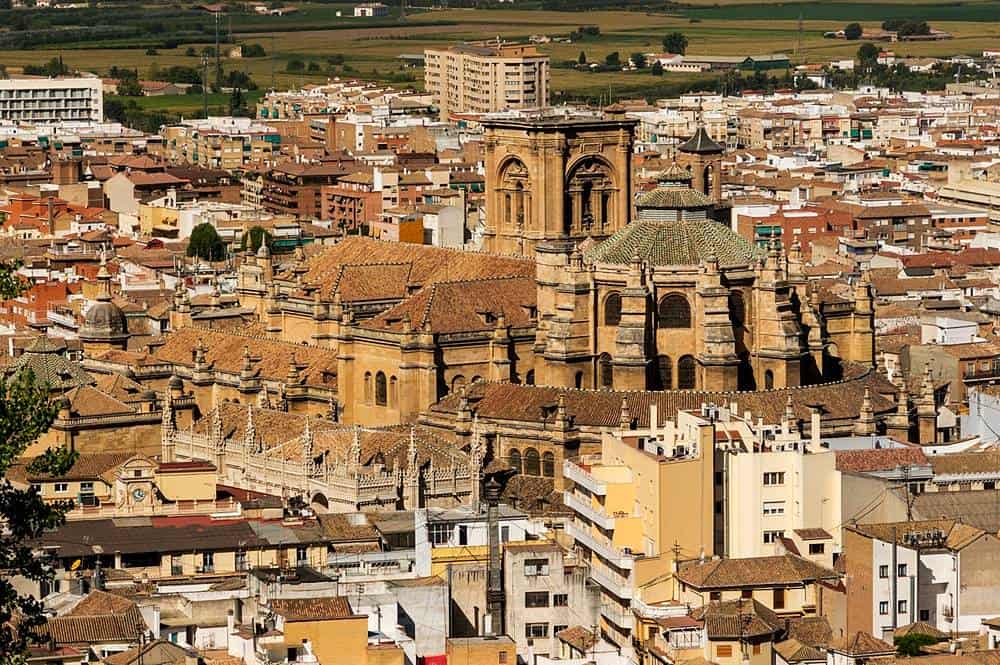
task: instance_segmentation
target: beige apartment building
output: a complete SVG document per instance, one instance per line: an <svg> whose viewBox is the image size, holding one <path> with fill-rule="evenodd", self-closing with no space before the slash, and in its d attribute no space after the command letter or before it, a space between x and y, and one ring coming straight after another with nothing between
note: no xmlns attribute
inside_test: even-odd
<svg viewBox="0 0 1000 665"><path fill-rule="evenodd" d="M442 49L425 49L425 89L432 94L443 120L456 113L485 113L548 106L549 88L549 57L538 52L534 45L509 43L494 41L464 44Z"/></svg>

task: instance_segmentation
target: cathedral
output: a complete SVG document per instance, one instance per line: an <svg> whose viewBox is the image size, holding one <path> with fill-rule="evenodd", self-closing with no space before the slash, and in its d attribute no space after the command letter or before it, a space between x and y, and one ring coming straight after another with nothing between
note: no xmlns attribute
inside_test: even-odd
<svg viewBox="0 0 1000 665"><path fill-rule="evenodd" d="M487 248L496 252L535 250L538 319L533 350L533 382L551 386L629 390L767 390L815 383L839 377L841 360L870 364L873 360L873 310L871 289L864 275L857 284L853 306L828 302L808 288L797 246L786 256L777 243L763 249L749 243L714 218L721 195L720 169L724 149L701 130L679 148L675 164L662 173L654 190L632 197L631 128L613 113L607 119L556 123L501 120L486 122L488 215Z"/></svg>

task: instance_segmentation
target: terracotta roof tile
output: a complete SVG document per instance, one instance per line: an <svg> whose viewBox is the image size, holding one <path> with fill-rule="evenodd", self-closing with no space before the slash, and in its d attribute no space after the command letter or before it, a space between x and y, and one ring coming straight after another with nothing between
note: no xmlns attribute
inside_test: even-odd
<svg viewBox="0 0 1000 665"><path fill-rule="evenodd" d="M803 584L815 581L840 578L837 573L796 555L786 553L782 555L761 557L710 560L702 562L698 561L682 564L676 574L677 578L685 584L700 589L727 589L749 586L772 586L790 584Z"/></svg>
<svg viewBox="0 0 1000 665"><path fill-rule="evenodd" d="M860 450L841 450L835 451L836 459L836 467L838 471L856 472L860 473L891 470L904 465L926 465L929 461L921 449L913 447L905 448L868 449Z"/></svg>
<svg viewBox="0 0 1000 665"><path fill-rule="evenodd" d="M270 602L270 607L274 612L283 616L286 622L294 621L327 620L352 617L353 613L346 597L338 597L289 599L275 599Z"/></svg>

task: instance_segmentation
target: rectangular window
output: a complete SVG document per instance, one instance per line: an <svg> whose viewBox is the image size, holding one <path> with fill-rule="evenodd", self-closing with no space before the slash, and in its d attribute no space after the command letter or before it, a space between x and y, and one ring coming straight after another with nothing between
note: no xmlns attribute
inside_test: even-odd
<svg viewBox="0 0 1000 665"><path fill-rule="evenodd" d="M907 577L907 563L898 563L897 566L897 577Z"/></svg>
<svg viewBox="0 0 1000 665"><path fill-rule="evenodd" d="M888 615L889 611L889 601L879 601L879 615Z"/></svg>
<svg viewBox="0 0 1000 665"><path fill-rule="evenodd" d="M564 607L568 606L568 594L553 594L553 607Z"/></svg>
<svg viewBox="0 0 1000 665"><path fill-rule="evenodd" d="M235 555L235 566L237 571L243 571L247 570L247 555L246 551L238 550Z"/></svg>
<svg viewBox="0 0 1000 665"><path fill-rule="evenodd" d="M722 596L721 591L711 591L709 595L710 600L713 601L717 601L721 600Z"/></svg>
<svg viewBox="0 0 1000 665"><path fill-rule="evenodd" d="M772 516L783 515L785 511L785 501L765 501L763 504L763 515L768 516Z"/></svg>
<svg viewBox="0 0 1000 665"><path fill-rule="evenodd" d="M777 610L784 609L785 605L785 589L773 589L773 600L772 609Z"/></svg>
<svg viewBox="0 0 1000 665"><path fill-rule="evenodd" d="M887 579L889 576L889 565L879 565L879 579Z"/></svg>
<svg viewBox="0 0 1000 665"><path fill-rule="evenodd" d="M80 487L80 493L92 493L94 490L94 483L89 481L85 482L81 482Z"/></svg>
<svg viewBox="0 0 1000 665"><path fill-rule="evenodd" d="M506 665L508 662L507 655L507 651L500 651L498 654L498 665Z"/></svg>
<svg viewBox="0 0 1000 665"><path fill-rule="evenodd" d="M434 523L429 525L429 539L433 545L442 545L446 544L450 541L453 529L450 524Z"/></svg>
<svg viewBox="0 0 1000 665"><path fill-rule="evenodd" d="M824 554L825 550L825 544L821 543L811 543L808 550L810 555L815 555Z"/></svg>
<svg viewBox="0 0 1000 665"><path fill-rule="evenodd" d="M545 591L534 591L530 592L525 592L524 602L525 608L542 608L549 607L549 594Z"/></svg>
<svg viewBox="0 0 1000 665"><path fill-rule="evenodd" d="M908 610L907 600L897 600L897 614L906 614Z"/></svg>
<svg viewBox="0 0 1000 665"><path fill-rule="evenodd" d="M526 559L524 565L524 572L525 576L547 576L549 573L549 559Z"/></svg>
<svg viewBox="0 0 1000 665"><path fill-rule="evenodd" d="M766 486L770 486L783 485L785 478L785 472L765 472L763 475L763 484Z"/></svg>
<svg viewBox="0 0 1000 665"><path fill-rule="evenodd" d="M565 630L569 627L566 625L555 625L553 628L553 635L556 635L564 630Z"/></svg>
<svg viewBox="0 0 1000 665"><path fill-rule="evenodd" d="M763 532L763 544L772 544L777 542L780 538L784 537L784 530L769 530Z"/></svg>
<svg viewBox="0 0 1000 665"><path fill-rule="evenodd" d="M296 564L301 566L308 564L308 548L305 546L296 546Z"/></svg>
<svg viewBox="0 0 1000 665"><path fill-rule="evenodd" d="M753 655L760 655L761 651L761 644L759 643L754 643L752 646L752 651Z"/></svg>
<svg viewBox="0 0 1000 665"><path fill-rule="evenodd" d="M64 493L68 491L68 483L64 482L58 482L54 484L54 491L57 493Z"/></svg>
<svg viewBox="0 0 1000 665"><path fill-rule="evenodd" d="M741 598L746 599L752 599L753 595L753 594L752 590L746 589L742 590L741 591Z"/></svg>
<svg viewBox="0 0 1000 665"><path fill-rule="evenodd" d="M716 658L728 658L732 657L733 651L732 645L728 644L720 644L716 646Z"/></svg>
<svg viewBox="0 0 1000 665"><path fill-rule="evenodd" d="M214 552L203 552L202 555L202 572L214 572Z"/></svg>
<svg viewBox="0 0 1000 665"><path fill-rule="evenodd" d="M930 620L930 611L926 609L919 610L919 620L925 622Z"/></svg>
<svg viewBox="0 0 1000 665"><path fill-rule="evenodd" d="M525 636L529 639L533 639L544 638L548 636L548 623L529 623L525 625Z"/></svg>

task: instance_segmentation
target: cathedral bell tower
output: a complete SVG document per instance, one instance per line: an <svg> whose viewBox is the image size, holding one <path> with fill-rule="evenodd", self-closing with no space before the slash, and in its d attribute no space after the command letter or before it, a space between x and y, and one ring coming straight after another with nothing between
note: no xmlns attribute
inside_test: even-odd
<svg viewBox="0 0 1000 665"><path fill-rule="evenodd" d="M604 115L539 115L484 120L487 217L483 248L488 252L531 256L539 243L564 240L579 241L589 237L599 240L607 237L628 223L631 209L631 158L636 121L626 119L621 108L609 107Z"/></svg>

